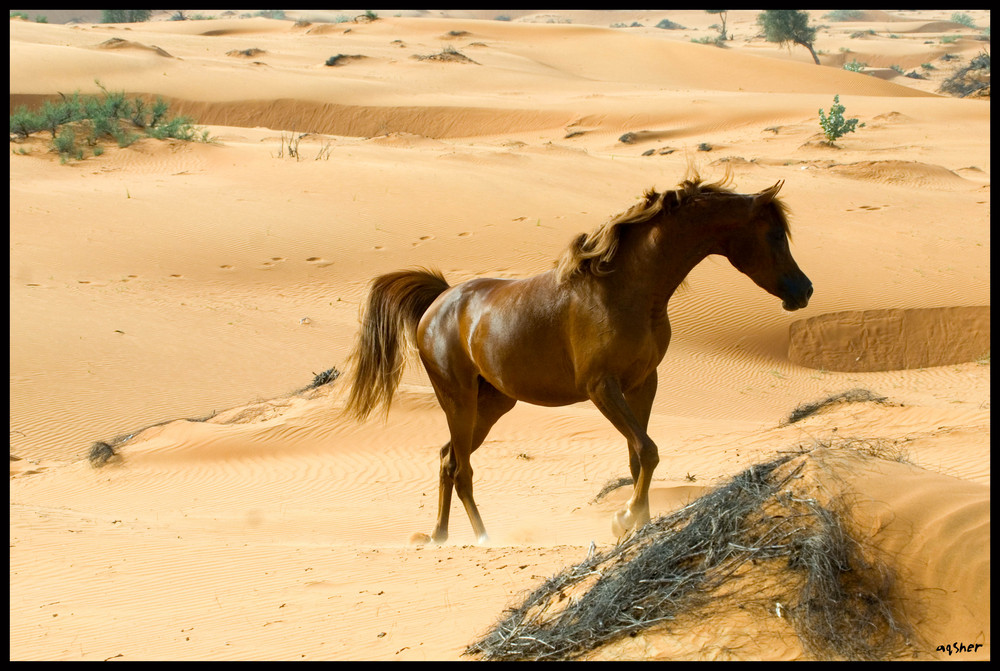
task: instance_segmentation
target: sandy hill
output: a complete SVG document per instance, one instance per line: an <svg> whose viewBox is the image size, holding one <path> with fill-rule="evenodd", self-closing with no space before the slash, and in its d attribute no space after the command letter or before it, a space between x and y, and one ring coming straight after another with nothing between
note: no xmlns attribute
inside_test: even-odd
<svg viewBox="0 0 1000 671"><path fill-rule="evenodd" d="M439 267L452 285L480 276L521 278L547 271L573 238L633 205L645 188L672 189L693 165L708 181L731 174L738 192L751 194L784 180L780 196L791 212L792 253L816 289L809 306L793 315L719 256L702 262L669 304L674 337L663 363L648 432L661 451L650 494L653 515L668 514L750 466L787 451L827 445L803 486L856 501L850 527L885 559L902 585L897 597L913 633L907 659L989 659L990 339L990 101L938 95L940 83L988 45L944 11L865 12L859 21L831 22L817 12L819 67L803 48L783 49L756 37L755 12L730 11L726 49L691 41L715 36L718 17L695 11L432 11L336 23L343 12L287 12L288 21L260 17L119 24L10 22L10 109L106 90L164 100L209 133L212 143L146 139L61 161L46 130L10 142L10 333L10 657L20 659L455 659L512 605L556 572L614 546L610 517L629 499L631 487L602 488L628 473L625 440L590 402L552 409L518 403L473 456L477 500L492 542L478 547L461 506L454 502L448 543L415 546L410 539L431 530L437 511L438 454L448 429L425 372L413 356L387 421L356 424L341 416L347 376L303 391L315 375L332 367L345 372L371 278L411 266ZM593 657L787 659L816 657L779 616L755 622L727 610L711 627L649 631L630 644L596 650ZM836 96L864 127L828 145L817 121ZM888 401L835 402L793 424L783 421L796 406L859 387ZM86 458L95 441L113 442L120 457L97 469ZM855 58L883 76L844 71ZM900 75L926 64L926 81ZM989 26L989 12L973 11L978 26ZM666 17L684 29L655 28Z"/></svg>

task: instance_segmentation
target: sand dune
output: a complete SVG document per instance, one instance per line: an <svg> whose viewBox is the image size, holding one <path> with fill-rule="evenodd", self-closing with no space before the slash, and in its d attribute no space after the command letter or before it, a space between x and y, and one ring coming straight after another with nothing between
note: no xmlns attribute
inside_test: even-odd
<svg viewBox="0 0 1000 671"><path fill-rule="evenodd" d="M649 491L653 516L671 513L747 467L786 451L813 450L803 495L852 501L851 529L898 574L900 606L914 632L908 659L989 659L990 209L990 101L937 95L941 82L986 46L944 10L865 11L860 21L832 22L813 11L821 67L800 47L785 50L755 37L756 11L729 12L727 49L690 41L715 35L718 17L701 11L411 11L369 22L334 23L343 12L288 11L288 20L226 18L113 25L10 22L10 108L108 89L163 99L215 137L211 144L147 139L61 164L47 131L11 143L10 659L455 659L504 612L555 572L615 543L609 520L631 496L625 440L590 402L555 409L520 404L499 421L474 459L476 498L492 542L480 547L457 501L446 545L413 545L436 521L439 451L449 431L426 374L413 356L386 421L350 422L342 414L347 376L308 390L314 376L333 367L345 372L370 279L413 265L440 268L451 285L483 276L520 278L546 271L574 237L632 206L646 188L672 189L693 166L708 181L730 174L739 193L754 193L783 180L780 196L790 211L791 252L816 289L808 308L792 315L719 256L700 263L669 303L673 334L648 429L662 457ZM787 620L728 611L710 622L651 632L593 653L596 659L810 659ZM827 145L817 119L835 95L866 126ZM861 386L887 401L830 403L800 421L786 421L795 407ZM934 63L927 80L847 72L840 66L854 58L877 70ZM96 469L86 457L95 441L113 442L119 457ZM475 62L421 59L451 48ZM989 26L989 12L973 11L978 26ZM686 28L654 28L665 17Z"/></svg>

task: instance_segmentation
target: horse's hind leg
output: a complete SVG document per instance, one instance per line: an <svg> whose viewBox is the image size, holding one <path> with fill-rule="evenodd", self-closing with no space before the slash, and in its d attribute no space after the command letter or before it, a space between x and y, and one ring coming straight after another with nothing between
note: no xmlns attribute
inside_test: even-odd
<svg viewBox="0 0 1000 671"><path fill-rule="evenodd" d="M516 404L515 400L502 394L479 377L475 401L475 415L472 425L471 439L467 443L463 441L467 411L450 403L439 397L448 417L452 438L441 450L441 459L438 518L432 537L435 542L442 543L447 539L452 490L453 486L468 514L478 541L483 544L488 538L472 494L472 478L471 455L484 441L495 422ZM456 429L459 433L456 442Z"/></svg>
<svg viewBox="0 0 1000 671"><path fill-rule="evenodd" d="M452 493L454 482L455 463L452 454L452 444L450 440L440 449L440 474L438 514L436 525L431 537L435 543L442 543L447 539Z"/></svg>

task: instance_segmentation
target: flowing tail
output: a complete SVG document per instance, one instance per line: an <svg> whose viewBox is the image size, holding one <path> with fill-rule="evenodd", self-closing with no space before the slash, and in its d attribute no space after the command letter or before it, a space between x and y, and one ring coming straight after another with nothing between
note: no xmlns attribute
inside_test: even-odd
<svg viewBox="0 0 1000 671"><path fill-rule="evenodd" d="M359 334L350 358L353 362L351 391L343 412L363 422L376 407L382 406L384 413L388 413L392 398L401 378L406 358L405 339L414 342L417 325L421 317L438 296L450 287L440 272L423 269L392 272L378 277L372 283Z"/></svg>

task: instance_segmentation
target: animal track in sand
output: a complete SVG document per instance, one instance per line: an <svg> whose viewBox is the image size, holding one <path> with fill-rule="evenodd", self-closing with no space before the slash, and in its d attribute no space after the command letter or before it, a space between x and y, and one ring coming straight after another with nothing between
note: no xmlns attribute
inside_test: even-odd
<svg viewBox="0 0 1000 671"><path fill-rule="evenodd" d="M464 237L471 236L471 232L460 232L459 234L458 232L458 237Z"/></svg>
<svg viewBox="0 0 1000 671"><path fill-rule="evenodd" d="M383 245L375 245L374 244L373 249L377 251L381 251L385 248L384 247Z"/></svg>
<svg viewBox="0 0 1000 671"><path fill-rule="evenodd" d="M271 257L270 260L262 262L260 269L265 270L271 269L275 267L277 263L283 262L288 259L282 257Z"/></svg>
<svg viewBox="0 0 1000 671"><path fill-rule="evenodd" d="M234 266L228 264L224 264L219 266L220 269L229 270L233 270Z"/></svg>
<svg viewBox="0 0 1000 671"><path fill-rule="evenodd" d="M418 241L412 243L412 246L416 247L429 240L433 240L435 236L431 235L425 235L419 237Z"/></svg>
<svg viewBox="0 0 1000 671"><path fill-rule="evenodd" d="M870 211L877 211L882 209L889 206L888 205L880 206L864 205L860 205L857 209L862 209ZM855 210L852 208L848 208L846 211L850 212Z"/></svg>
<svg viewBox="0 0 1000 671"><path fill-rule="evenodd" d="M183 275L179 274L172 274L168 277L175 279L179 279L183 278Z"/></svg>
<svg viewBox="0 0 1000 671"><path fill-rule="evenodd" d="M321 257L310 257L305 260L309 263L314 264L318 267L322 268L327 266L332 265L332 262L328 261Z"/></svg>

